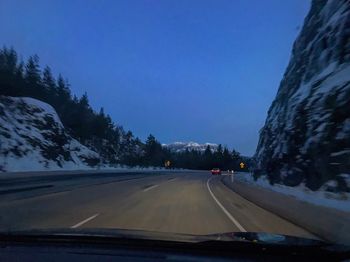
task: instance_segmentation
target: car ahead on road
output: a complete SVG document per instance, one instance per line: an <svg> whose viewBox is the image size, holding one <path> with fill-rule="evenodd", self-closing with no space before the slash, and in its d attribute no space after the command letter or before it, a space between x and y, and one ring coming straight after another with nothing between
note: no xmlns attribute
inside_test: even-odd
<svg viewBox="0 0 350 262"><path fill-rule="evenodd" d="M213 168L211 171L212 175L221 175L221 170L218 168Z"/></svg>

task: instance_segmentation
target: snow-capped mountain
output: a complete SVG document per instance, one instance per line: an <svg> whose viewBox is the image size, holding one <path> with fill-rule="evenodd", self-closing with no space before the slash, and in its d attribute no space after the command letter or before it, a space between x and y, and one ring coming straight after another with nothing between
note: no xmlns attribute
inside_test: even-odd
<svg viewBox="0 0 350 262"><path fill-rule="evenodd" d="M215 151L216 150L218 146L217 144L209 143L200 144L195 142L173 142L175 143L167 144L162 144L162 146L169 149L174 152L183 152L186 150L190 150L188 151L194 150L204 152L208 145L212 151Z"/></svg>
<svg viewBox="0 0 350 262"><path fill-rule="evenodd" d="M255 157L257 164L256 176L267 175L271 183L281 183L292 186L304 183L311 189L316 190L328 181L334 181L336 191L349 191L350 173L350 2L346 0L338 0L318 1L314 0L300 33L294 44L290 61L280 85L277 95L271 106L264 126L260 132L260 138Z"/></svg>
<svg viewBox="0 0 350 262"><path fill-rule="evenodd" d="M28 98L20 98L0 96L0 171L24 171L53 170L62 168L67 169L86 169L100 162L100 155L84 146L70 136L65 130L55 110L49 105L36 99Z"/></svg>

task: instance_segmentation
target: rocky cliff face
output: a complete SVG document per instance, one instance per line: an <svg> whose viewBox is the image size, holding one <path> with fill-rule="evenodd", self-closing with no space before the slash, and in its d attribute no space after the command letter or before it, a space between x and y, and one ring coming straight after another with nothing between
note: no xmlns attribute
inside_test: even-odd
<svg viewBox="0 0 350 262"><path fill-rule="evenodd" d="M303 27L293 46L291 58L275 98L269 110L265 125L260 132L260 138L255 156L257 167L255 171L255 176L267 175L271 183L282 183L293 187L304 182L311 190L316 190L326 183L335 185L331 190L340 191L349 191L350 163L350 0L314 0L308 15L305 19Z"/></svg>
<svg viewBox="0 0 350 262"><path fill-rule="evenodd" d="M100 162L100 155L84 146L70 136L66 131L55 111L50 105L35 99L29 98L20 98L0 96L0 171L31 171L63 169L85 169L94 166Z"/></svg>

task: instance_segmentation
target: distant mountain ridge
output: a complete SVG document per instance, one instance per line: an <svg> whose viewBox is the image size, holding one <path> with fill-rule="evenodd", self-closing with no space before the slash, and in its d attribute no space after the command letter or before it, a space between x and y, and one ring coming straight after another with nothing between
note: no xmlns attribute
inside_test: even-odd
<svg viewBox="0 0 350 262"><path fill-rule="evenodd" d="M202 144L195 142L191 141L189 142L176 142L169 144L163 144L161 145L165 148L167 148L173 152L177 152L177 153L186 151L187 150L191 151L192 150L203 152L204 152L208 145L210 147L212 151L216 151L218 147L218 144L212 143L206 143Z"/></svg>

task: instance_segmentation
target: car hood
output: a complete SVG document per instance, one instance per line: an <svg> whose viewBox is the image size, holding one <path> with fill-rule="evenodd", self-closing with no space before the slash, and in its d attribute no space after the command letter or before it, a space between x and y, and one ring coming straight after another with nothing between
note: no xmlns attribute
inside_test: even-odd
<svg viewBox="0 0 350 262"><path fill-rule="evenodd" d="M230 254L233 252L262 252L277 253L284 252L287 254L317 254L321 257L326 256L345 258L350 257L350 249L348 246L336 245L319 240L301 238L297 237L266 233L246 232L232 232L202 235L169 233L139 230L111 229L92 229L62 229L40 230L20 231L0 232L0 245L11 243L15 243L22 244L26 243L33 244L64 244L70 246L79 245L77 246L89 245L106 247L109 246L118 247L122 246L134 248L146 248L171 249L194 252L217 252L220 250L220 254Z"/></svg>
<svg viewBox="0 0 350 262"><path fill-rule="evenodd" d="M253 232L233 232L219 233L204 235L185 234L160 232L141 230L117 229L95 229L91 228L87 229L68 229L53 229L17 231L1 232L1 236L39 236L74 237L84 237L88 238L90 237L128 239L156 240L159 241L169 241L184 242L199 243L209 241L238 242L247 242L268 244L277 245L308 246L321 246L332 245L332 244L324 241L313 239L309 239L291 236L276 234Z"/></svg>

